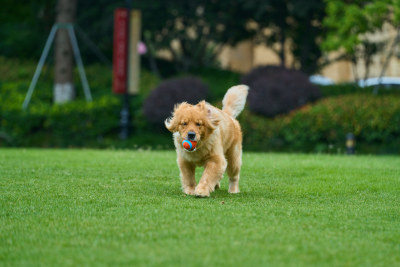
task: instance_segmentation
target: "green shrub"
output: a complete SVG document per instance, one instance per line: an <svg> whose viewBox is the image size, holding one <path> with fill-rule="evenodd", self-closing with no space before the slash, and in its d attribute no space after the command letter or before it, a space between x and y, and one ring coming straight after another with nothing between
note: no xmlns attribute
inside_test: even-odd
<svg viewBox="0 0 400 267"><path fill-rule="evenodd" d="M0 112L1 117L0 126L0 131L5 138L3 138L6 145L17 146L38 146L51 147L84 146L86 143L91 144L95 144L104 137L116 132L118 125L118 113L120 109L120 105L117 97L101 97L92 102L76 101L67 104L50 106L42 105L31 105L28 110L21 110L21 105L2 105Z"/></svg>
<svg viewBox="0 0 400 267"><path fill-rule="evenodd" d="M28 110L22 110L22 105L30 82L22 82L0 82L0 146L35 147L129 147L141 147L168 148L172 147L171 138L168 131L160 132L160 130L155 131L144 117L142 110L144 95L142 94L131 98L131 107L133 134L128 140L123 141L119 139L120 126L121 96L116 96L111 93L111 89L106 90L98 84L97 91L92 102L87 102L80 97L75 101L61 105L52 105L52 83L40 80L34 93ZM107 83L107 78L102 77L103 81ZM92 92L97 90L95 85ZM155 81L148 79L149 83Z"/></svg>
<svg viewBox="0 0 400 267"><path fill-rule="evenodd" d="M255 68L241 78L241 83L248 85L250 89L248 97L248 106L251 111L258 114L270 117L273 117L280 114L285 114L305 104L319 99L321 95L319 87L311 83L306 75L300 71L279 66L266 65Z"/></svg>
<svg viewBox="0 0 400 267"><path fill-rule="evenodd" d="M159 79L145 70L141 70L141 93L133 98L131 107L133 134L128 140L122 141L118 139L121 105L120 96L116 96L111 93L111 70L105 66L93 65L87 67L86 71L94 99L91 103L84 102L79 76L75 75L78 97L76 101L64 105L54 106L52 102L52 67L46 67L40 78L28 111L22 111L21 107L34 71L36 63L32 62L5 59L0 57L0 146L39 147L105 147L136 148L140 147L173 148L170 134L166 129L154 128L145 118L142 108L144 100L151 90L158 85ZM400 153L400 110L400 89L380 90L378 98L372 95L372 90L357 87L347 84L320 87L325 98L315 104L305 106L287 115L271 119L255 115L246 110L240 117L244 134L244 148L248 150L273 150L335 152L344 149L346 132L353 132L357 140L357 151L376 153ZM239 74L226 71L220 71L213 69L204 69L196 71L211 90L211 102L220 107L222 98L229 86L239 83Z"/></svg>
<svg viewBox="0 0 400 267"><path fill-rule="evenodd" d="M374 87L369 87L363 88L354 83L342 83L340 84L336 84L324 86L320 86L321 91L323 97L337 96L342 95L353 94L357 93L358 94L373 94L373 91ZM400 90L399 88L391 87L382 87L379 91L379 95L400 95Z"/></svg>
<svg viewBox="0 0 400 267"><path fill-rule="evenodd" d="M378 146L380 152L400 153L400 98L392 96L382 96L376 97L372 95L356 94L342 96L326 98L313 105L307 105L287 115L270 119L258 116L247 111L241 116L241 123L243 127L245 148L255 150L272 150L311 151L324 152L345 150L345 135L350 132L355 135L357 143L357 150L361 152L377 151Z"/></svg>
<svg viewBox="0 0 400 267"><path fill-rule="evenodd" d="M33 61L14 59L8 59L0 56L0 86L3 84L14 86L14 91L17 86L20 89L17 91L25 96L35 71L37 65L37 61ZM112 90L112 71L111 67L99 64L92 64L90 65L85 65L85 72L88 80L92 95L94 98L103 96L104 95L110 95ZM52 89L54 78L53 72L54 66L51 64L45 64L43 68L36 87L32 101L36 101L38 98L41 101L47 101L50 105L52 102L53 89ZM140 78L139 89L141 94L146 95L159 84L159 78L147 70L142 68L140 72ZM76 89L76 93L77 99L84 99L84 96L79 74L77 69L75 67L74 74L74 82ZM3 89L0 93L4 94Z"/></svg>
<svg viewBox="0 0 400 267"><path fill-rule="evenodd" d="M153 124L164 128L164 120L170 117L175 105L182 102L187 102L191 104L197 104L200 100L205 100L208 94L208 87L198 77L188 76L186 77L178 78L165 81L152 91L143 103L143 112L148 121L152 122Z"/></svg>

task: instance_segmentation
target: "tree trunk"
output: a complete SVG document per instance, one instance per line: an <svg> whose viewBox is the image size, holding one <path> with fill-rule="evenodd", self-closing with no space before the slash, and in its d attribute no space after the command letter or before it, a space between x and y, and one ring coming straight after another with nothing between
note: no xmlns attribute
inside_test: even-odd
<svg viewBox="0 0 400 267"><path fill-rule="evenodd" d="M73 53L71 45L71 42L66 29L60 28L57 33L55 43L55 70L54 93L54 103L62 103L72 101L75 95L75 92L73 80ZM75 19L76 7L77 0L58 0L56 10L56 23L73 23Z"/></svg>

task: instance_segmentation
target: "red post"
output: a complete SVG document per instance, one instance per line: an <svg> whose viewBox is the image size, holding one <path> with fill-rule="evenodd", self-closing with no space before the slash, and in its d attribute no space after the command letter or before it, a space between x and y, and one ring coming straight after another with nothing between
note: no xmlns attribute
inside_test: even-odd
<svg viewBox="0 0 400 267"><path fill-rule="evenodd" d="M117 94L124 94L127 89L127 64L128 56L127 58L128 48L128 10L124 8L117 8L114 13L114 22L113 57L113 92Z"/></svg>

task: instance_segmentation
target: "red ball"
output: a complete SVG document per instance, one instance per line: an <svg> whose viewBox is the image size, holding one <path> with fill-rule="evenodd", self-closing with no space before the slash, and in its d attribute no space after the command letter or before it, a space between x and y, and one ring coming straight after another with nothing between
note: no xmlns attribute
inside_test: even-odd
<svg viewBox="0 0 400 267"><path fill-rule="evenodd" d="M194 151L196 147L197 143L196 141L187 140L183 140L182 145L184 148L185 149L188 151Z"/></svg>

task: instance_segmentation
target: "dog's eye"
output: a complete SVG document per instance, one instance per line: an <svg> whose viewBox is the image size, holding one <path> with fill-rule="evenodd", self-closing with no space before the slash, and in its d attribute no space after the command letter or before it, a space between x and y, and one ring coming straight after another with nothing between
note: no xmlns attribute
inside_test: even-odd
<svg viewBox="0 0 400 267"><path fill-rule="evenodd" d="M188 124L185 122L183 122L182 125L185 126Z"/></svg>
<svg viewBox="0 0 400 267"><path fill-rule="evenodd" d="M201 123L196 123L196 126L200 127L201 125Z"/></svg>

